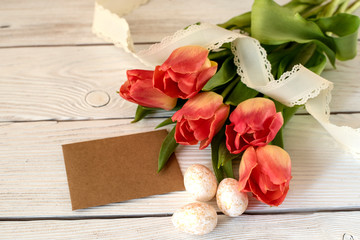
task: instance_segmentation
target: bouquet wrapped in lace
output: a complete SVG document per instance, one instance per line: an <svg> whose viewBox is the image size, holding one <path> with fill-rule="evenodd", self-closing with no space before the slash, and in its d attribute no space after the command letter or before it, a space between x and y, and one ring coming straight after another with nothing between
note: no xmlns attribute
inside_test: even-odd
<svg viewBox="0 0 360 240"><path fill-rule="evenodd" d="M225 178L234 178L232 164L233 159L241 159L239 170L239 191L252 192L255 198L269 205L277 206L283 202L289 189L289 184L291 177L291 162L289 154L284 150L283 133L286 124L299 108L305 106L307 111L319 121L328 132L354 154L359 154L360 138L359 130L332 125L329 120L329 105L332 83L317 75L322 72L328 60L334 67L336 59L347 60L356 56L357 36L359 17L350 14L360 5L358 1L352 4L348 1L294 0L281 7L271 0L255 0L252 11L233 18L227 22L216 26L204 23L199 23L192 25L137 55L145 63L154 66L152 70L127 70L127 80L121 87L119 93L121 97L139 105L136 112L135 122L160 109L169 111L173 115L156 127L173 124L174 126L164 141L159 156L159 172L163 168L178 144L187 145L199 145L199 149L203 149L211 145L212 165L218 182Z"/></svg>

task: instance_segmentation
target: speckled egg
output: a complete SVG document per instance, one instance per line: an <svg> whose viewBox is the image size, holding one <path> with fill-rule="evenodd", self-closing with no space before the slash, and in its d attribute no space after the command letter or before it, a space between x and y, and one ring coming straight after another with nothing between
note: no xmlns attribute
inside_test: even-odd
<svg viewBox="0 0 360 240"><path fill-rule="evenodd" d="M226 215L231 217L235 217L241 215L246 209L248 205L248 197L246 193L243 193L238 190L238 181L234 179L230 178L226 178L220 182L217 192L216 197L217 204L220 210Z"/></svg>
<svg viewBox="0 0 360 240"><path fill-rule="evenodd" d="M215 176L211 170L204 166L199 164L195 164L190 166L185 173L184 178L184 184L187 191L192 194L195 200L200 201L209 201L215 196L217 188L217 181Z"/></svg>
<svg viewBox="0 0 360 240"><path fill-rule="evenodd" d="M186 205L179 209L173 214L172 219L173 224L175 228L187 233L197 235L201 235L206 234L212 231L216 227L217 223L217 213L213 207L206 203L198 202L194 202L196 203L191 203Z"/></svg>

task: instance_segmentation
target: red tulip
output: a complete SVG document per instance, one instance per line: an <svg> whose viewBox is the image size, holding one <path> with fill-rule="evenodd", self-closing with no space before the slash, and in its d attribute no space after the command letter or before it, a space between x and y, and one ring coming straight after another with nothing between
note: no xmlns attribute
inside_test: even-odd
<svg viewBox="0 0 360 240"><path fill-rule="evenodd" d="M128 80L122 85L119 92L120 96L127 100L135 103L145 107L156 108L161 108L166 110L170 110L174 108L176 104L177 99L168 96L157 89L153 87L152 83L153 75L154 71L142 70L127 70L127 76Z"/></svg>
<svg viewBox="0 0 360 240"><path fill-rule="evenodd" d="M252 98L240 103L230 115L231 124L227 125L225 133L226 135L226 145L229 151L233 154L237 154L243 151L250 146L264 146L273 140L283 124L283 118L281 113L276 113L276 110L274 102L265 98Z"/></svg>
<svg viewBox="0 0 360 240"><path fill-rule="evenodd" d="M200 149L204 149L210 144L212 139L221 128L228 117L229 111L229 105L223 104L223 97L213 92L203 92L188 100L180 110L173 115L172 120L177 122L175 133L175 141L184 145L196 145L200 140Z"/></svg>
<svg viewBox="0 0 360 240"><path fill-rule="evenodd" d="M267 145L267 146L255 148L250 146L243 154L239 170L239 190L242 192L252 192L254 197L260 201L272 206L278 206L283 202L289 189L289 183L291 179L291 162L290 157L286 151L277 146L271 145Z"/></svg>
<svg viewBox="0 0 360 240"><path fill-rule="evenodd" d="M185 46L174 50L166 61L162 65L155 68L153 83L154 87L171 97L185 99L190 98L197 94L215 73L217 69L217 63L209 60L208 57L208 50L199 46Z"/></svg>

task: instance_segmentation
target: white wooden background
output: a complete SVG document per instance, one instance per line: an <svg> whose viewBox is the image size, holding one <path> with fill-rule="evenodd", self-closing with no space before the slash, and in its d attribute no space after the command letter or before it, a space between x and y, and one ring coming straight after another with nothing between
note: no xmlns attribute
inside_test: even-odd
<svg viewBox="0 0 360 240"><path fill-rule="evenodd" d="M192 201L187 192L177 192L75 211L71 211L68 187L61 148L62 144L122 135L152 130L162 119L163 113L135 124L130 124L136 106L121 99L116 92L124 80L126 69L141 67L140 63L122 50L104 42L90 33L94 3L90 0L51 0L0 0L0 239L225 239L360 239L360 162L344 152L313 118L302 111L291 120L285 132L286 149L292 157L293 175L289 193L284 203L279 207L269 207L252 199L245 214L237 218L230 218L220 214L218 227L211 233L202 237L196 237L177 232L171 225L171 214L180 207ZM212 23L220 23L251 8L251 1L184 0L180 1L162 0L153 0L127 16L137 48L144 48L179 29L194 22L205 21ZM336 70L329 68L322 75L335 83L332 104L332 121L360 128L360 54L349 62L338 62ZM210 150L199 151L196 147L181 147L176 151L182 171L195 162L210 166ZM98 105L107 104L101 107L91 106L91 94L95 91L105 92L105 98L96 99Z"/></svg>

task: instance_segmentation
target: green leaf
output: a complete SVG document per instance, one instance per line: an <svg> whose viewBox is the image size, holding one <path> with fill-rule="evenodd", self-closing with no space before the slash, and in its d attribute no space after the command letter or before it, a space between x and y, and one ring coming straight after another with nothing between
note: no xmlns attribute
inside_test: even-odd
<svg viewBox="0 0 360 240"><path fill-rule="evenodd" d="M271 64L271 72L275 78L279 78L277 77L283 74L277 71L283 69L285 59L286 57L288 62L290 61L289 57L293 57L294 56L298 53L300 48L301 48L302 44L300 44L292 42L293 43L286 43L279 46L275 45L265 45L266 49L266 50L269 54L268 53L267 58ZM280 66L280 62L281 64L283 66ZM272 48L270 47L273 46Z"/></svg>
<svg viewBox="0 0 360 240"><path fill-rule="evenodd" d="M168 118L155 127L155 129L157 129L161 127L169 125L174 123L176 123L172 121L171 117Z"/></svg>
<svg viewBox="0 0 360 240"><path fill-rule="evenodd" d="M166 164L172 154L175 150L178 145L178 143L176 142L174 137L175 131L176 126L175 125L173 129L172 129L164 140L161 147L159 155L158 164L158 172L160 172Z"/></svg>
<svg viewBox="0 0 360 240"><path fill-rule="evenodd" d="M152 113L158 109L154 108L150 108L144 107L140 105L138 105L135 115L134 120L130 123L134 123L139 121L149 114Z"/></svg>
<svg viewBox="0 0 360 240"><path fill-rule="evenodd" d="M290 1L290 2L282 6L286 8L287 8L293 12L302 14L301 13L305 12L311 8L312 8L312 5L307 3L305 3L298 1Z"/></svg>
<svg viewBox="0 0 360 240"><path fill-rule="evenodd" d="M302 46L286 70L290 70L292 69L294 65L299 64L306 65L306 63L310 60L317 48L316 44L315 44L311 42L310 43L304 44Z"/></svg>
<svg viewBox="0 0 360 240"><path fill-rule="evenodd" d="M273 145L274 145L278 146L282 148L284 147L283 136L283 127L281 128L280 129L275 137L271 143Z"/></svg>
<svg viewBox="0 0 360 240"><path fill-rule="evenodd" d="M275 45L293 41L300 43L314 42L326 53L330 61L334 65L335 63L335 46L333 40L324 35L324 34L320 28L315 22L304 19L300 14L296 13L295 14L289 9L280 6L271 0L255 0L252 10L251 32L253 37L257 39L262 43Z"/></svg>
<svg viewBox="0 0 360 240"><path fill-rule="evenodd" d="M223 141L219 144L218 157L218 163L217 167L220 168L221 166L225 166L228 161L230 161L230 162L241 155L237 154L231 154L228 150L226 146L226 142L224 141Z"/></svg>
<svg viewBox="0 0 360 240"><path fill-rule="evenodd" d="M283 112L283 110L286 106L279 102L273 99L271 99L274 103L276 108L276 112Z"/></svg>
<svg viewBox="0 0 360 240"><path fill-rule="evenodd" d="M223 98L224 99L226 98L229 93L230 93L240 80L240 77L237 77L228 84L227 85L221 93L221 95Z"/></svg>
<svg viewBox="0 0 360 240"><path fill-rule="evenodd" d="M290 119L294 116L297 111L301 106L299 105L295 105L297 106L289 107L284 107L283 112L284 123L283 127L286 126L286 125Z"/></svg>
<svg viewBox="0 0 360 240"><path fill-rule="evenodd" d="M307 68L315 73L320 75L321 73L324 69L326 65L326 56L322 53L319 51L315 51L315 52L308 62L305 65Z"/></svg>
<svg viewBox="0 0 360 240"><path fill-rule="evenodd" d="M287 107L281 103L275 100L273 100L275 104L277 113L278 112L282 112L284 123L283 125L275 137L272 142L273 145L276 145L282 148L284 147L283 136L283 130L287 123L296 112L300 106L297 105L293 107Z"/></svg>
<svg viewBox="0 0 360 240"><path fill-rule="evenodd" d="M211 91L219 87L224 85L230 81L235 77L237 73L236 70L237 70L235 65L233 61L233 57L228 57L224 62L221 67L216 73L206 84L203 88L202 90L205 91Z"/></svg>
<svg viewBox="0 0 360 240"><path fill-rule="evenodd" d="M316 22L323 32L331 33L337 35L333 37L329 34L335 44L336 54L337 59L342 60L347 60L351 59L355 57L357 52L357 45L358 29L360 24L360 20L357 16L345 13L341 13L334 16L326 18L319 18Z"/></svg>
<svg viewBox="0 0 360 240"><path fill-rule="evenodd" d="M280 62L278 66L276 77L276 78L280 78L280 77L286 70L290 64L290 62L294 59L294 55L292 54L288 54L290 55L284 56L284 57Z"/></svg>
<svg viewBox="0 0 360 240"><path fill-rule="evenodd" d="M317 5L322 3L327 0L295 0L295 2L305 3L313 5Z"/></svg>
<svg viewBox="0 0 360 240"><path fill-rule="evenodd" d="M219 26L228 29L242 29L250 26L251 22L251 12L248 12L232 18L226 22L222 24L217 25Z"/></svg>
<svg viewBox="0 0 360 240"><path fill-rule="evenodd" d="M223 168L227 178L234 178L233 170L232 165L232 161L228 161L224 164Z"/></svg>
<svg viewBox="0 0 360 240"><path fill-rule="evenodd" d="M257 91L247 87L245 84L240 81L239 80L237 84L234 88L226 100L225 103L228 104L235 106L236 106L241 102L247 99L255 97L259 92L257 92Z"/></svg>
<svg viewBox="0 0 360 240"><path fill-rule="evenodd" d="M223 49L225 50L218 51L214 52L216 51L211 51L208 56L209 59L212 60L216 60L220 59L227 58L232 55L232 53L230 49Z"/></svg>
<svg viewBox="0 0 360 240"><path fill-rule="evenodd" d="M219 146L224 136L225 128L224 126L217 135L212 139L211 146L211 154L213 170L217 179L217 180L220 184L221 181L224 177L224 175L222 167L218 168L218 164L219 156L218 154L219 150Z"/></svg>

